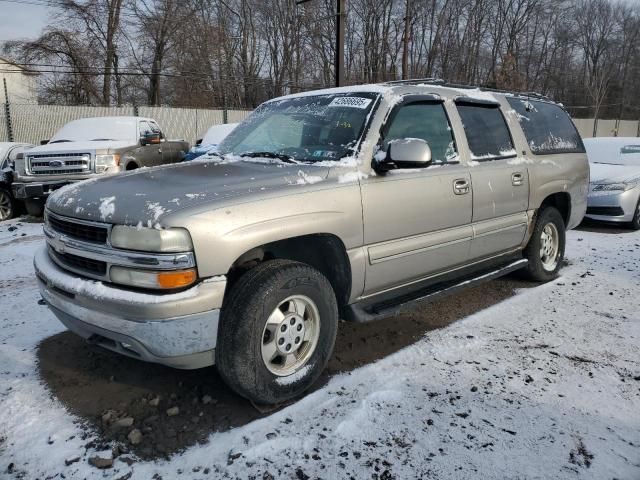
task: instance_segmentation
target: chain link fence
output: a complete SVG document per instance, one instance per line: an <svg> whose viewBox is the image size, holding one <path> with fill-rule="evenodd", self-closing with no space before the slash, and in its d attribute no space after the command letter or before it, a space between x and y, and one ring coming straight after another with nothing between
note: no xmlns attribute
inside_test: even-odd
<svg viewBox="0 0 640 480"><path fill-rule="evenodd" d="M82 118L108 116L137 116L154 118L159 124L168 138L187 140L192 144L203 136L209 127L219 124L239 122L250 114L252 110L215 110L163 107L110 107L70 106L0 103L0 141L11 141L37 144L52 137L57 130L70 121Z"/></svg>

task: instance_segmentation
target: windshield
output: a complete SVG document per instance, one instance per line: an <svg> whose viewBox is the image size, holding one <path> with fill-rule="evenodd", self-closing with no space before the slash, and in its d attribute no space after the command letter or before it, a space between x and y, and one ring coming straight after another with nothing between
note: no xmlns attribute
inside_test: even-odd
<svg viewBox="0 0 640 480"><path fill-rule="evenodd" d="M68 123L59 130L52 138L49 143L56 143L86 141L115 140L121 140L130 141L133 143L137 143L137 135L135 119L125 118L104 117L102 118L87 118L73 121Z"/></svg>
<svg viewBox="0 0 640 480"><path fill-rule="evenodd" d="M300 162L336 161L353 154L364 129L366 121L378 95L377 93L358 93L321 95L293 97L263 104L242 123L231 132L220 145L218 151L222 155L230 154L239 156L277 158Z"/></svg>

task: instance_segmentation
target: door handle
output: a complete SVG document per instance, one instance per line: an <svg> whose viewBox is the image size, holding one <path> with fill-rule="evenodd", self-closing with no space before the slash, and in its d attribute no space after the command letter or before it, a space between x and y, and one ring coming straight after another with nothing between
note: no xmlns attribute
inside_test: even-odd
<svg viewBox="0 0 640 480"><path fill-rule="evenodd" d="M524 178L523 174L519 172L516 172L512 174L512 185L515 186L522 186L524 182Z"/></svg>
<svg viewBox="0 0 640 480"><path fill-rule="evenodd" d="M466 179L456 179L453 183L453 188L454 192L456 195L460 195L468 193L470 190L470 185L468 180Z"/></svg>

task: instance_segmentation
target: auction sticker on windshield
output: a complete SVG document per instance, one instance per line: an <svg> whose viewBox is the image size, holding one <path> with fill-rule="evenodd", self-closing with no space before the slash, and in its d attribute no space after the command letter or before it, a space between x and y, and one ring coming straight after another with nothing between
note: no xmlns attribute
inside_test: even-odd
<svg viewBox="0 0 640 480"><path fill-rule="evenodd" d="M358 97L336 97L327 107L351 107L355 108L366 109L369 105L373 99Z"/></svg>

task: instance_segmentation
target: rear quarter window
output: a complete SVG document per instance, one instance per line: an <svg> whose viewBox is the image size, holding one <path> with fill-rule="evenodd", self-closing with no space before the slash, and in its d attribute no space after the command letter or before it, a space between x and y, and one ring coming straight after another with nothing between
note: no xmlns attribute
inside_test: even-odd
<svg viewBox="0 0 640 480"><path fill-rule="evenodd" d="M514 97L509 97L507 100L518 116L519 123L532 153L540 155L566 153L585 153L585 148L578 132L566 111L556 104L545 102Z"/></svg>

